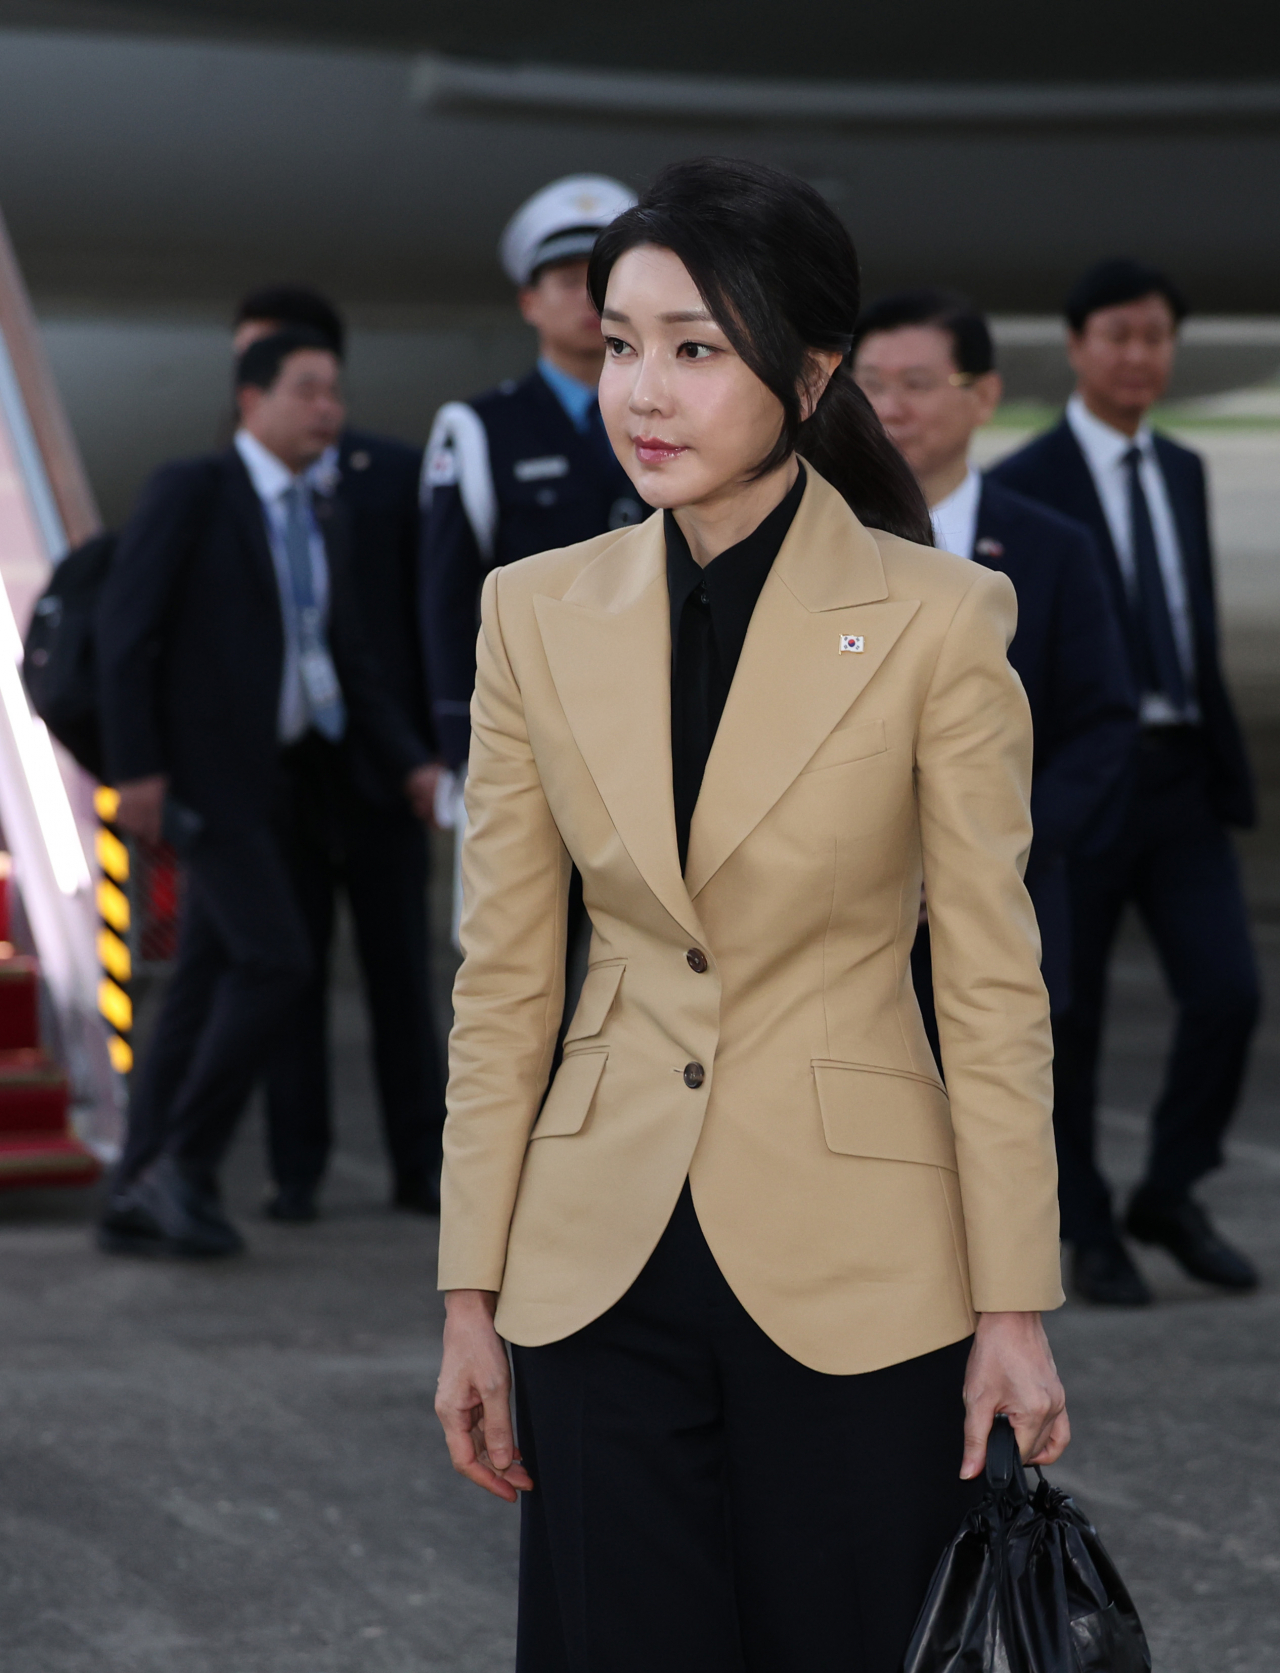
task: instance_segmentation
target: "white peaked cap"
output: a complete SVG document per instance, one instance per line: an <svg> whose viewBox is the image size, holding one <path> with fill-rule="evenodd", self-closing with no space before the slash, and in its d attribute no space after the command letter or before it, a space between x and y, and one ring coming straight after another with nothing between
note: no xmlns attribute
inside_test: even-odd
<svg viewBox="0 0 1280 1673"><path fill-rule="evenodd" d="M517 286L526 284L535 270L550 261L567 261L587 258L600 231L637 202L636 194L619 182L606 176L583 174L563 178L544 187L527 200L507 224L500 241L499 254L506 273Z"/></svg>

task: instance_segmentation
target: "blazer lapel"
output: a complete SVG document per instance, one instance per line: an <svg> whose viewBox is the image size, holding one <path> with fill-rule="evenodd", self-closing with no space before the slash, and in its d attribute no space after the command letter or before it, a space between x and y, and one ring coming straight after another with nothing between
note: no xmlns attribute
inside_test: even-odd
<svg viewBox="0 0 1280 1673"><path fill-rule="evenodd" d="M227 456L233 511L242 542L250 558L250 568L256 580L266 592L279 616L280 612L279 589L267 534L264 510L243 462L233 447Z"/></svg>
<svg viewBox="0 0 1280 1673"><path fill-rule="evenodd" d="M1062 501L1055 502L1064 513L1083 523L1093 534L1114 588L1118 589L1121 600L1125 601L1123 576L1105 512L1086 458L1068 422L1064 418L1053 433L1057 441L1064 494Z"/></svg>
<svg viewBox="0 0 1280 1673"><path fill-rule="evenodd" d="M662 516L658 514L622 535L582 572L562 599L536 596L534 607L551 674L570 729L622 843L655 895L695 941L705 937L681 875L675 830L670 733L670 622Z"/></svg>
<svg viewBox="0 0 1280 1673"><path fill-rule="evenodd" d="M1002 535L1004 531L999 515L999 488L993 493L993 484L987 479L982 479L974 528L974 546L972 560L986 567L1004 572L1004 562L1009 556Z"/></svg>
<svg viewBox="0 0 1280 1673"><path fill-rule="evenodd" d="M685 881L693 899L775 804L870 681L919 607L919 601L890 601L878 547L835 490L810 469L806 493L757 604L712 749L693 818ZM861 639L861 652L841 653L843 635Z"/></svg>
<svg viewBox="0 0 1280 1673"><path fill-rule="evenodd" d="M1059 438L1062 478L1070 503L1055 502L1064 513L1083 523L1094 535L1129 653L1135 667L1140 666L1141 660L1137 626L1133 608L1105 512L1086 458L1065 417L1053 434Z"/></svg>
<svg viewBox="0 0 1280 1673"><path fill-rule="evenodd" d="M1059 474L1061 493L1053 502L1062 512L1084 523L1093 533L1104 554L1113 563L1117 562L1115 552L1104 510L1085 456L1067 420L1063 418L1046 439L1053 444L1053 467Z"/></svg>

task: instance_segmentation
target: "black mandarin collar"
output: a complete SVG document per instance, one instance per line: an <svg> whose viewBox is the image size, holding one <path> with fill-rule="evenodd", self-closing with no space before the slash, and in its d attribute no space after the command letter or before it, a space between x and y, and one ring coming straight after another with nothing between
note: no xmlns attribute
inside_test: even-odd
<svg viewBox="0 0 1280 1673"><path fill-rule="evenodd" d="M700 588L705 592L721 661L736 666L758 598L799 506L805 487L806 472L801 464L796 480L782 500L746 538L724 551L703 568L693 559L686 539L671 511L663 512L674 675L680 622L686 601Z"/></svg>

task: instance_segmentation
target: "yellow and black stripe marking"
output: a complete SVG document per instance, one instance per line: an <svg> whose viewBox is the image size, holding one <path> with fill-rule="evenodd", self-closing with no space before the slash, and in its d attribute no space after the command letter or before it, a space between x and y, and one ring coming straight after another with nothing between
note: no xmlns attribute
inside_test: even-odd
<svg viewBox="0 0 1280 1673"><path fill-rule="evenodd" d="M98 1008L108 1026L108 1051L113 1068L120 1074L128 1074L134 1065L130 1038L133 1022L133 1004L128 990L132 974L132 959L127 937L131 923L131 909L127 891L130 869L129 850L113 824L120 800L116 791L102 785L95 790L94 807L101 824L96 836L96 855L102 874L97 885L97 905L100 924L97 939L98 958L103 972L98 989Z"/></svg>

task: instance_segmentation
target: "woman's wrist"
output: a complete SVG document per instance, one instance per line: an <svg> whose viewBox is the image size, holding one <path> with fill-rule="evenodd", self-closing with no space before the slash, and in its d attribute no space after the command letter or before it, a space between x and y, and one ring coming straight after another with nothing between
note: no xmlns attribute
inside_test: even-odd
<svg viewBox="0 0 1280 1673"><path fill-rule="evenodd" d="M445 1292L446 1316L459 1320L483 1318L491 1322L496 1311L497 1292L477 1289L456 1289Z"/></svg>
<svg viewBox="0 0 1280 1673"><path fill-rule="evenodd" d="M980 1312L977 1317L977 1332L982 1335L1001 1334L1025 1334L1038 1337L1042 1329L1042 1314L1038 1311L1008 1311Z"/></svg>

